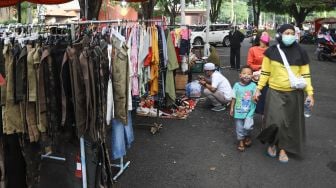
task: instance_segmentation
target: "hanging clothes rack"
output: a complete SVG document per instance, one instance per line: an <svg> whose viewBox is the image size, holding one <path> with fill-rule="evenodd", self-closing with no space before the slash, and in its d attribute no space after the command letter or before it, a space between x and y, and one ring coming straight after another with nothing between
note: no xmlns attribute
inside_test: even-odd
<svg viewBox="0 0 336 188"><path fill-rule="evenodd" d="M150 131L153 135L157 133L161 129L163 128L163 124L161 123L160 122L160 117L159 113L161 108L162 108L162 101L159 100L163 100L164 99L159 99L158 106L157 104L158 108L157 109L154 123L152 124L145 123L137 124L139 126L146 126L150 127ZM174 28L181 27L186 27L188 30L189 33L189 25L185 25L167 24L163 24L162 27ZM191 70L189 68L188 77L188 82L191 82L192 76ZM189 44L187 52L187 62L189 62L189 58L190 48L191 45ZM188 34L188 39L190 39L189 36Z"/></svg>
<svg viewBox="0 0 336 188"><path fill-rule="evenodd" d="M123 20L117 19L119 20L113 20L91 21L84 21L67 23L57 24L33 24L23 25L23 27L40 27L38 28L55 27L66 26L70 28L72 41L73 40L75 39L75 26L82 25L95 24L112 24L133 23L159 23L156 25L159 25L163 27L181 27L181 25L172 25L162 24L164 20L151 19L153 20L140 20L136 21L132 20ZM80 139L80 150L82 165L82 183L84 188L88 187L87 186L87 178L86 169L85 154L84 139L82 136ZM162 99L159 99L157 112L155 122L151 125L147 125L151 127L151 133L154 134L159 131L163 127L162 123L159 122L159 112L162 107ZM128 160L125 164L122 156L120 159L120 163L118 164L113 164L110 166L117 167L120 169L118 173L112 178L115 182L119 176L125 171L125 169L129 167L130 163ZM61 157L58 157L46 154L41 156L43 160L43 158L47 158L57 160L66 161L66 159ZM189 49L188 51L188 58L189 56ZM187 25L185 25L188 29L189 29ZM14 27L16 26L12 26L10 27Z"/></svg>

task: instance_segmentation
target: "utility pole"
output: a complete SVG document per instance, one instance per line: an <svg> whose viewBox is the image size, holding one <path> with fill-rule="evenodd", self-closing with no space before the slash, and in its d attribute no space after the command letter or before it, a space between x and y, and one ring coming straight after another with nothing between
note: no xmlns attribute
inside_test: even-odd
<svg viewBox="0 0 336 188"><path fill-rule="evenodd" d="M88 19L88 0L85 0L85 19Z"/></svg>
<svg viewBox="0 0 336 188"><path fill-rule="evenodd" d="M184 28L185 23L186 25L185 20L185 0L182 0L180 1L181 5L181 24Z"/></svg>
<svg viewBox="0 0 336 188"><path fill-rule="evenodd" d="M210 21L210 14L211 4L211 0L207 0L207 6L206 13L207 17L206 24L206 42L204 46L204 56L207 57L209 56L209 47L210 49L209 41L209 37Z"/></svg>

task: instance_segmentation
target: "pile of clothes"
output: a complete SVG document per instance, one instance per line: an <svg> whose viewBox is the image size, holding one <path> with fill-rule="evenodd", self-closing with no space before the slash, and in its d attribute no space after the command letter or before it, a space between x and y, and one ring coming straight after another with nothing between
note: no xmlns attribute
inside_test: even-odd
<svg viewBox="0 0 336 188"><path fill-rule="evenodd" d="M157 117L157 116L161 118L182 119L186 119L191 112L195 109L197 101L195 99L191 99L185 96L180 96L182 97L177 98L175 102L171 107L167 108L163 108L159 110L155 107L155 103L154 99L150 97L144 98L141 99L139 105L136 110L136 114L140 116Z"/></svg>

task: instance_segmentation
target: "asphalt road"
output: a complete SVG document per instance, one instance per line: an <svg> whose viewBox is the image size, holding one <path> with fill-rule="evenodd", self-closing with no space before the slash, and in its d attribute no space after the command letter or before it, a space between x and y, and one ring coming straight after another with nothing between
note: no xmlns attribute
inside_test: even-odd
<svg viewBox="0 0 336 188"><path fill-rule="evenodd" d="M204 104L199 103L187 120L159 120L165 127L158 133L152 136L145 126L135 126L135 141L128 153L126 158L131 161L131 165L118 180L117 187L130 188L180 188L184 187L197 188L218 188L222 187L233 188L265 188L274 187L299 188L303 187L322 188L335 188L336 184L336 105L336 63L317 61L314 52L316 47L312 45L303 45L309 53L311 60L311 68L313 84L315 89L315 96L316 104L313 110L313 115L306 120L307 139L305 153L303 159L292 155L288 164L282 164L278 160L270 158L265 155L265 146L256 140L254 140L253 146L242 153L237 151L233 121L227 112L213 112L206 108ZM222 68L229 66L229 48L217 47L218 52L221 57ZM233 83L238 80L238 72L224 68L222 73ZM246 56L250 44L246 38L241 49L241 65L246 64ZM135 117L135 123L152 123L156 120L151 118ZM260 117L256 116L256 127L252 136L255 138L259 131Z"/></svg>
<svg viewBox="0 0 336 188"><path fill-rule="evenodd" d="M309 53L311 60L311 69L316 101L312 116L306 120L306 128L307 134L306 153L302 159L292 155L288 164L282 164L276 159L270 158L265 155L265 146L255 139L260 129L260 115L255 118L256 125L253 135L253 146L242 153L237 151L233 120L229 115L227 111L217 112L210 111L201 101L196 108L186 120L178 120L160 119L159 121L164 127L159 133L152 135L147 127L139 124L143 123L152 124L157 120L154 118L134 117L135 141L129 150L125 159L132 161L129 167L114 185L123 188L264 188L307 188L336 188L336 94L336 63L317 61L314 54L315 46L311 45L303 45ZM81 180L72 178L75 166L70 159L66 163L44 160L41 167L41 179L40 188L68 188L81 187ZM226 69L229 65L229 48L217 47L218 52L221 57L222 71L232 84L238 80L238 71ZM78 145L68 146L64 145L60 150L67 151L66 159L73 158L78 149ZM241 65L246 64L247 51L250 46L247 38L243 44L241 51Z"/></svg>

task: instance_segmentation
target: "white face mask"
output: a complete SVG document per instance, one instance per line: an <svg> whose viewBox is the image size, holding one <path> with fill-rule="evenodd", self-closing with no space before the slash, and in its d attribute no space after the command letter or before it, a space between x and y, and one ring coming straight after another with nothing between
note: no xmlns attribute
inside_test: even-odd
<svg viewBox="0 0 336 188"><path fill-rule="evenodd" d="M244 75L246 76L242 76L241 79L244 83L248 83L252 80L252 76L248 75Z"/></svg>
<svg viewBox="0 0 336 188"><path fill-rule="evenodd" d="M282 43L283 41L284 45L289 46L293 44L296 40L296 37L293 35L282 35Z"/></svg>

